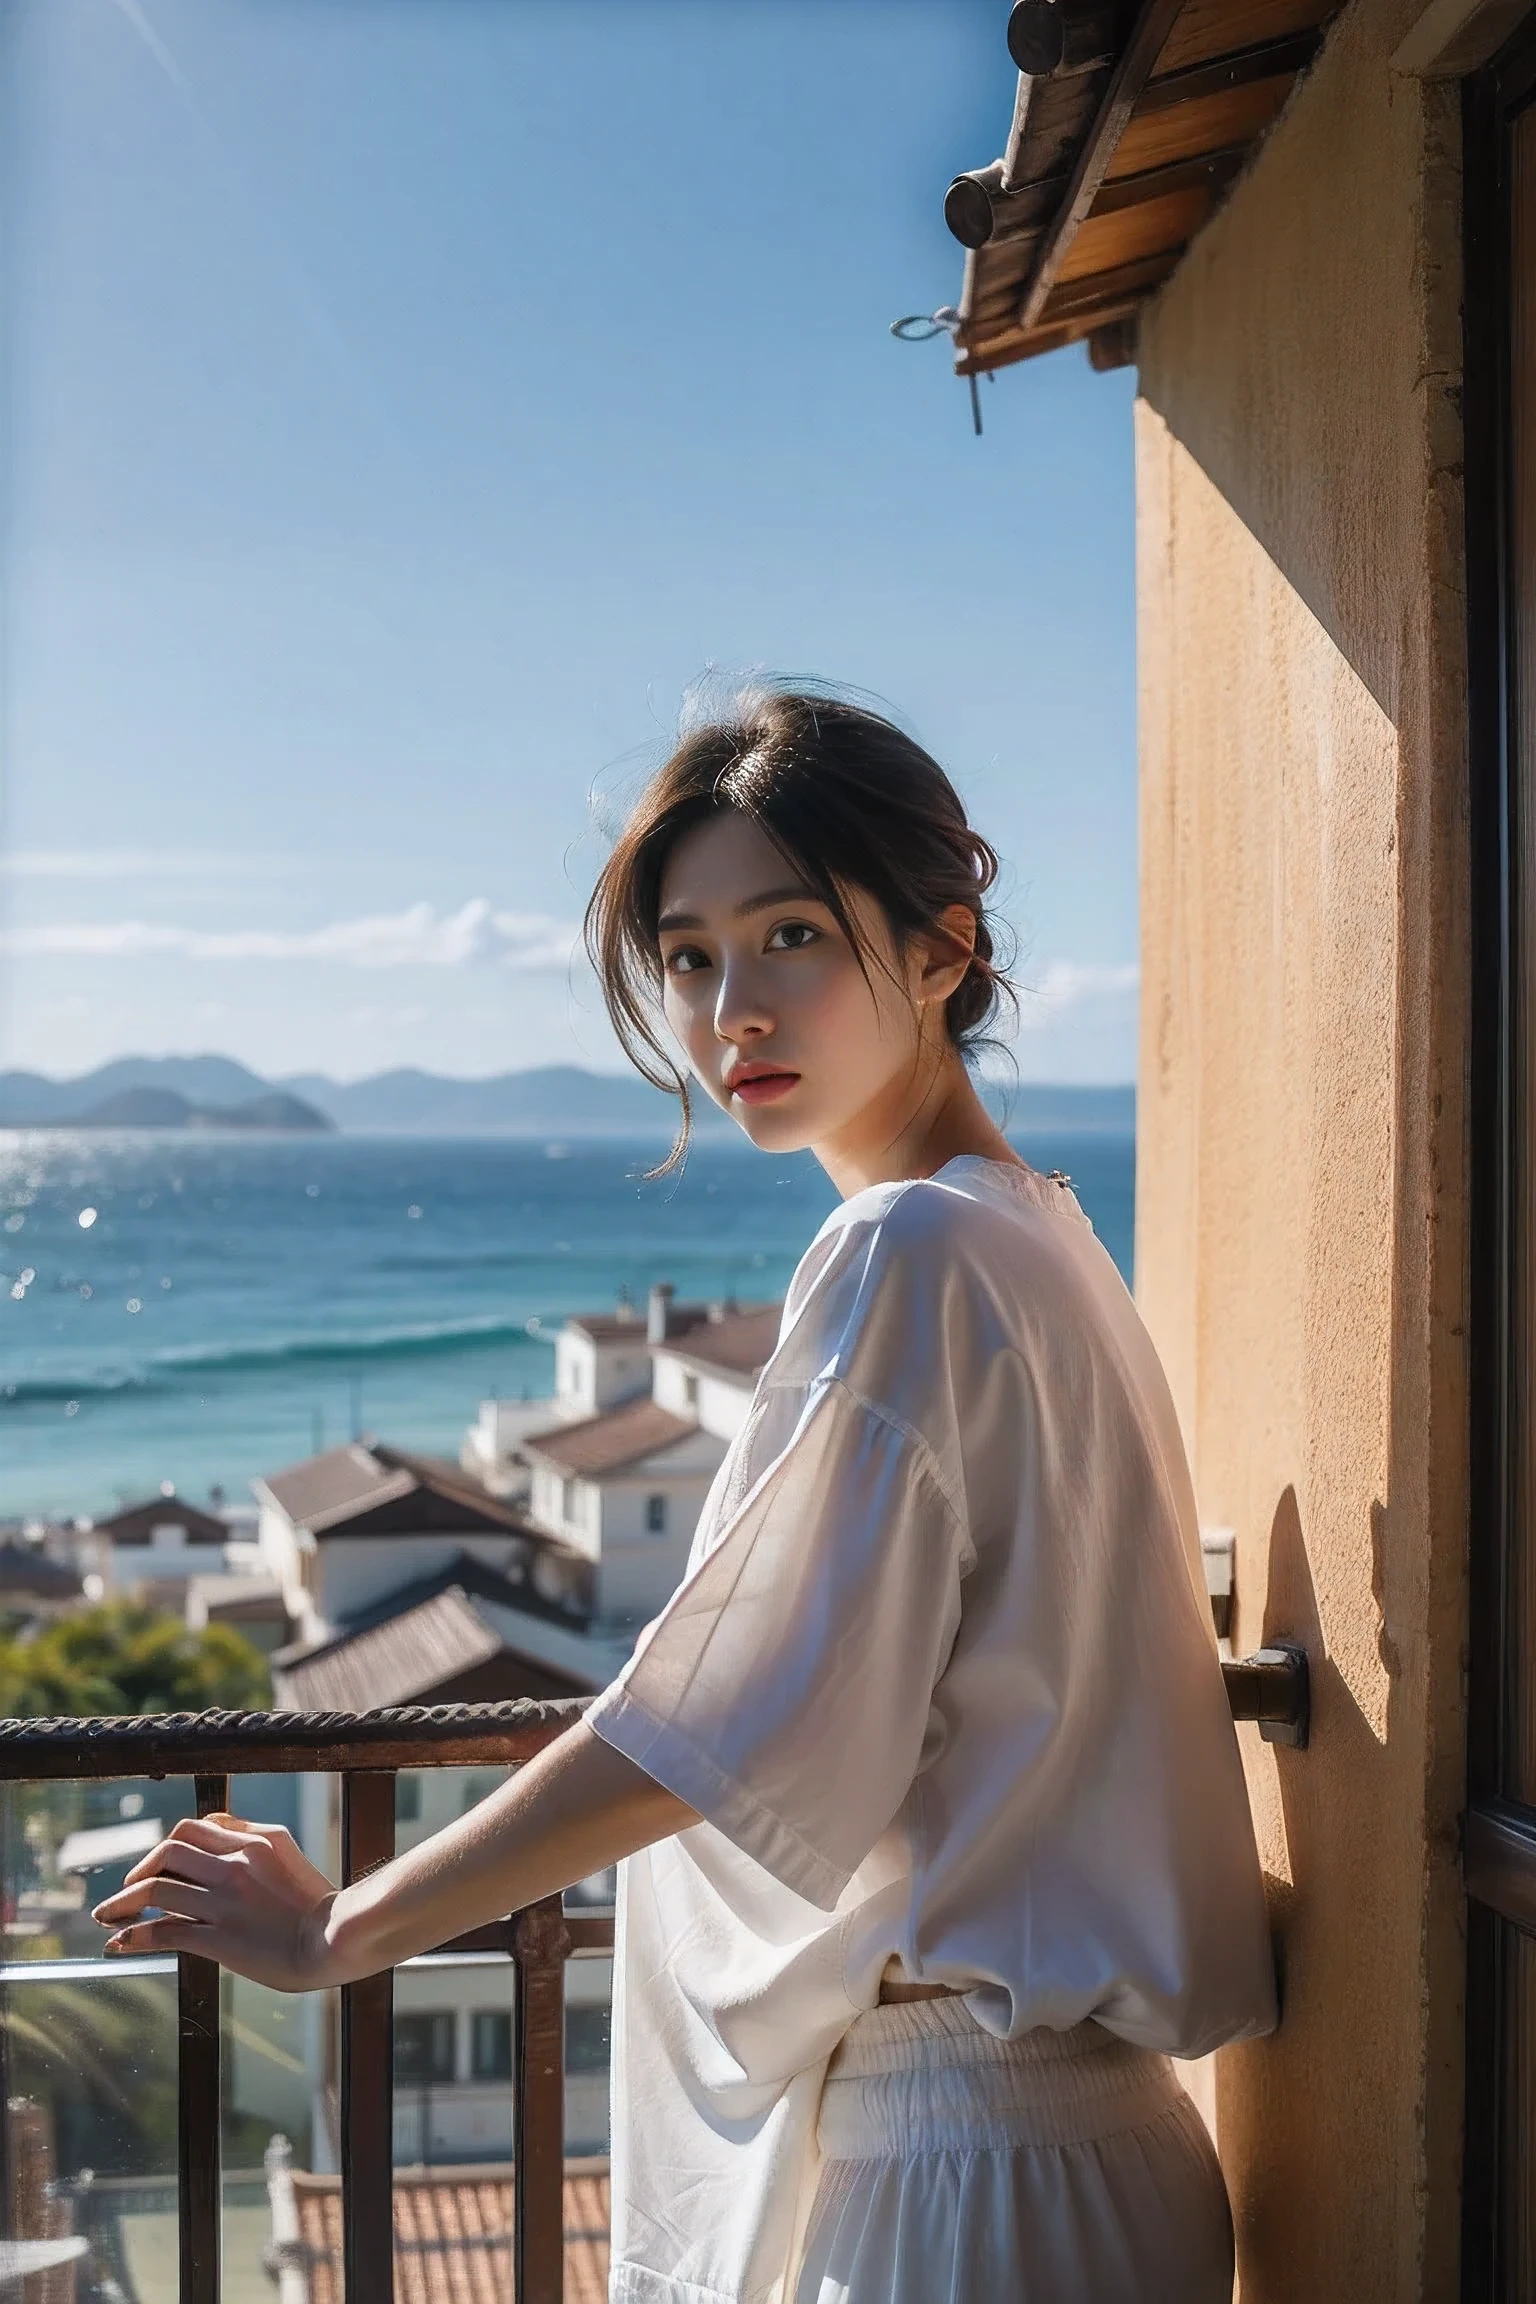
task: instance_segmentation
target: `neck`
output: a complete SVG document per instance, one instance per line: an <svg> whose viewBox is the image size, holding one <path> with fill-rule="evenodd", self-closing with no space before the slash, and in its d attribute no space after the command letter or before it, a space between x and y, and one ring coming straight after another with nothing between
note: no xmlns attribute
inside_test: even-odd
<svg viewBox="0 0 1536 2304"><path fill-rule="evenodd" d="M940 1051L924 1053L912 1076L894 1086L834 1140L814 1146L815 1155L844 1199L871 1185L931 1176L952 1159L969 1155L1025 1166L986 1110L958 1051L947 1040Z"/></svg>

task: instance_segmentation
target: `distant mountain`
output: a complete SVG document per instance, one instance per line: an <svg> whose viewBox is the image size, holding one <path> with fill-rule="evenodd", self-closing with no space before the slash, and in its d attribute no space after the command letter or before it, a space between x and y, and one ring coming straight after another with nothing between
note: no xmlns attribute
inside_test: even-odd
<svg viewBox="0 0 1536 2304"><path fill-rule="evenodd" d="M597 1075L572 1066L551 1066L474 1080L453 1079L413 1069L395 1070L348 1085L307 1074L287 1079L281 1084L328 1114L344 1130L444 1134L487 1133L647 1134L671 1131L676 1119L673 1101L632 1075ZM696 1115L701 1128L731 1125L715 1107Z"/></svg>
<svg viewBox="0 0 1536 2304"><path fill-rule="evenodd" d="M154 1059L138 1057L120 1058L74 1080L56 1081L34 1073L18 1071L0 1074L0 1127L11 1128L58 1125L122 1093L145 1088L174 1091L194 1106L230 1107L267 1094L270 1085L243 1065L219 1055Z"/></svg>
<svg viewBox="0 0 1536 2304"><path fill-rule="evenodd" d="M673 1102L632 1075L599 1075L571 1066L543 1067L476 1080L453 1079L414 1069L399 1069L348 1084L320 1075L299 1075L271 1085L228 1058L205 1056L193 1058L125 1058L74 1081L52 1081L31 1072L0 1074L0 1128L47 1126L314 1129L410 1134L667 1135L676 1123ZM1005 1124L1014 1130L1125 1130L1135 1127L1134 1087L1026 1086L988 1089L988 1101ZM702 1134L728 1130L732 1124L718 1108L699 1096L695 1119Z"/></svg>
<svg viewBox="0 0 1536 2304"><path fill-rule="evenodd" d="M196 1105L175 1089L143 1085L125 1088L68 1116L67 1126L84 1129L233 1130L260 1132L329 1132L335 1127L330 1118L299 1098L281 1091L266 1091L235 1104L218 1106Z"/></svg>

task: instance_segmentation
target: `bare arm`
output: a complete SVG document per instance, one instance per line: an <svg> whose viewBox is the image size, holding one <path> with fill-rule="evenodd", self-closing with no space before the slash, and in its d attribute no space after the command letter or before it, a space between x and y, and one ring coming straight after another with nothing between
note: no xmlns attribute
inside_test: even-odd
<svg viewBox="0 0 1536 2304"><path fill-rule="evenodd" d="M250 1824L231 1816L183 1821L129 1873L123 1890L94 1909L98 1922L115 1930L106 1948L111 1953L181 1951L200 1954L279 1990L300 1991L355 1981L555 1892L698 1820L697 1814L579 1721L465 1817L348 1888L336 1891L282 1828ZM145 1908L158 1908L163 1917L140 1919Z"/></svg>

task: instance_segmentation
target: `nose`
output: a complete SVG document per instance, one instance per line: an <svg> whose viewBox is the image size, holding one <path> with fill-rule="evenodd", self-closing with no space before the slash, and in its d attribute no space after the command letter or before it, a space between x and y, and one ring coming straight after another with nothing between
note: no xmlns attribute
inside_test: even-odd
<svg viewBox="0 0 1536 2304"><path fill-rule="evenodd" d="M774 1020L764 1001L763 990L754 970L748 964L727 962L721 969L714 1013L714 1032L721 1041L738 1046L772 1032Z"/></svg>

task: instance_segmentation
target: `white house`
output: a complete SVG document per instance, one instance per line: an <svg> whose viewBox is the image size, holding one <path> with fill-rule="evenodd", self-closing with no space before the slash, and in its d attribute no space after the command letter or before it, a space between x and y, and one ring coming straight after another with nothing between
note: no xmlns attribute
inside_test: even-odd
<svg viewBox="0 0 1536 2304"><path fill-rule="evenodd" d="M362 1441L321 1454L253 1483L260 1508L258 1544L262 1569L278 1583L302 1645L325 1641L366 1613L465 1555L579 1620L590 1614L590 1569L579 1556L532 1528L514 1502L494 1496L452 1463Z"/></svg>
<svg viewBox="0 0 1536 2304"><path fill-rule="evenodd" d="M82 1563L101 1576L105 1589L121 1594L141 1587L157 1587L167 1596L196 1576L224 1573L231 1531L224 1519L179 1497L168 1482L156 1497L123 1508L78 1534L77 1542Z"/></svg>
<svg viewBox="0 0 1536 2304"><path fill-rule="evenodd" d="M478 1419L465 1434L460 1453L460 1464L496 1494L522 1498L529 1494L530 1468L521 1446L525 1440L557 1420L579 1421L650 1393L651 1365L647 1327L624 1294L614 1314L573 1316L563 1324L556 1338L555 1393L536 1399L494 1399L481 1402Z"/></svg>
<svg viewBox="0 0 1536 2304"><path fill-rule="evenodd" d="M609 1624L642 1622L666 1602L682 1575L700 1510L727 1447L744 1421L758 1373L773 1350L781 1311L778 1305L676 1304L670 1285L651 1289L644 1329L631 1317L582 1317L567 1324L557 1344L557 1420L522 1436L518 1447L530 1470L527 1509L530 1522L592 1563L594 1616Z"/></svg>

